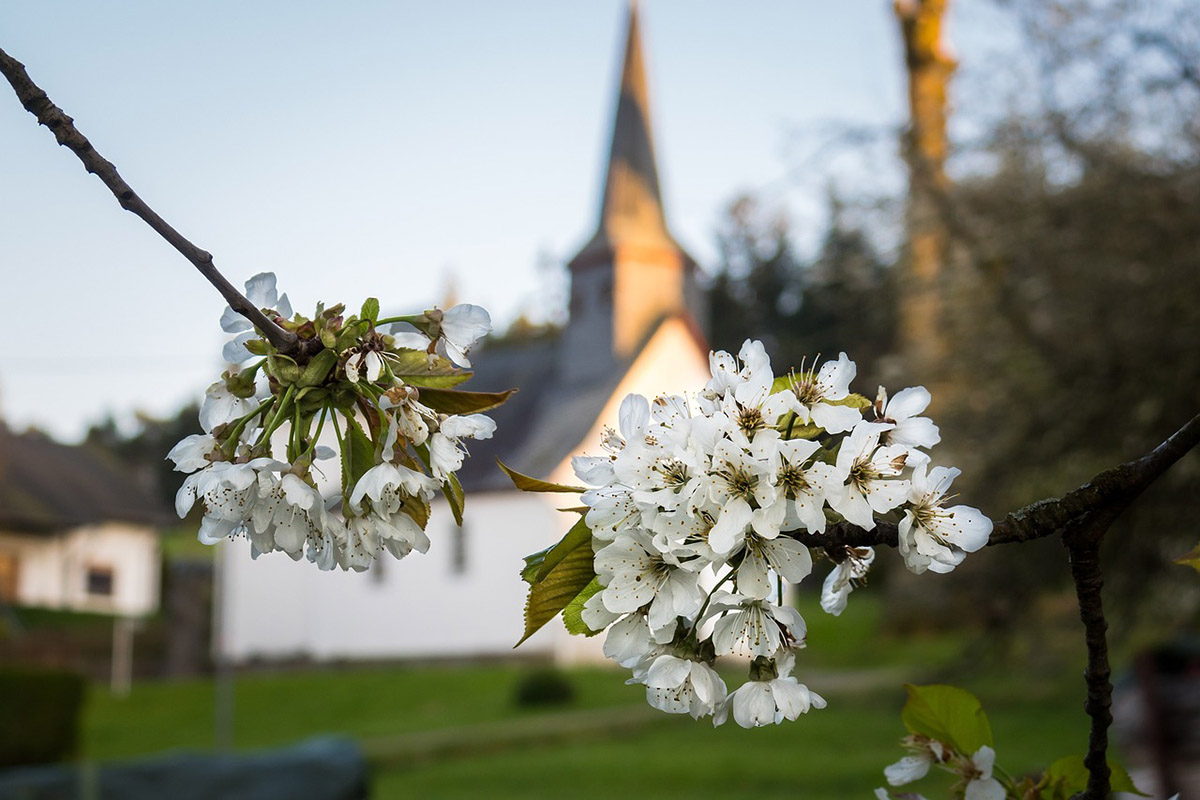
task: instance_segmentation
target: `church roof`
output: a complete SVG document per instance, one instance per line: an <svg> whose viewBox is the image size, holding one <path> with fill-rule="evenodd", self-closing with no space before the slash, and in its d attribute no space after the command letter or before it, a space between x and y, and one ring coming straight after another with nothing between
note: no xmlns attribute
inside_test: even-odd
<svg viewBox="0 0 1200 800"><path fill-rule="evenodd" d="M497 430L493 439L469 443L470 456L457 474L467 492L512 490L512 484L496 465L496 459L525 474L544 478L561 463L584 438L623 378L630 364L624 364L594 381L562 381L557 368L560 336L544 336L537 339L488 347L472 355L477 368L474 377L464 388L476 391L500 391L515 387L520 389L504 405L487 413L497 422Z"/></svg>
<svg viewBox="0 0 1200 800"><path fill-rule="evenodd" d="M610 257L619 246L630 245L637 247L667 248L683 252L667 230L654 149L648 92L636 2L630 6L620 87L597 230L572 263L582 265Z"/></svg>
<svg viewBox="0 0 1200 800"><path fill-rule="evenodd" d="M105 522L119 521L153 525L166 524L171 518L167 510L139 486L114 459L84 447L62 445L37 432L17 434L0 424L0 529L9 532L45 533Z"/></svg>

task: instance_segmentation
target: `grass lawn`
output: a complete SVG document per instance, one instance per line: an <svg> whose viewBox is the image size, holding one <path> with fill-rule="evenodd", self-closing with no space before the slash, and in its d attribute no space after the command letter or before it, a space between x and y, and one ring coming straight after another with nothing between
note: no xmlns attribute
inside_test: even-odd
<svg viewBox="0 0 1200 800"><path fill-rule="evenodd" d="M588 710L635 710L643 704L643 688L623 685L624 673L599 667L568 671L577 696L570 706L549 710L519 709L513 702L515 684L531 668L513 665L329 669L240 676L236 679L235 744L239 750L281 746L324 732L355 736L382 765L374 774L375 798L506 798L566 795L582 800L620 795L662 798L744 797L867 798L882 781L882 768L901 757L903 681L928 682L933 672L963 652L962 636L943 636L892 642L874 634L878 603L862 592L841 620L810 612L811 659L802 653L801 678L828 698L830 707L783 726L750 731L662 715L637 716L636 724L582 737L556 734L565 718L589 720ZM992 720L1000 763L1013 773L1032 770L1084 746L1086 729L1079 672L1047 678L975 668L952 680L979 695ZM212 746L214 688L211 681L138 684L128 698L116 699L97 686L89 701L84 734L84 756L101 761L181 748L206 750ZM454 753L418 758L404 757L404 747L438 740L456 745ZM874 669L856 682L841 669L849 665ZM529 737L529 731L543 726L548 734ZM520 744L503 745L520 731ZM729 674L731 689L742 676ZM379 756L399 747L398 757Z"/></svg>

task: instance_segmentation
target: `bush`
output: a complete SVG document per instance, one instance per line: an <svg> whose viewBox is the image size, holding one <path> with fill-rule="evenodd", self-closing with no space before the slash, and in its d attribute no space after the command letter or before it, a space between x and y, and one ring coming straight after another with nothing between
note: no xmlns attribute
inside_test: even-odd
<svg viewBox="0 0 1200 800"><path fill-rule="evenodd" d="M529 672L521 677L515 687L515 704L520 707L563 705L570 703L575 697L574 686L563 672L554 668L548 667Z"/></svg>
<svg viewBox="0 0 1200 800"><path fill-rule="evenodd" d="M80 719L85 693L85 680L78 674L62 671L40 671L3 668L0 672L0 753L0 768L45 763L67 759L76 753L79 740Z"/></svg>

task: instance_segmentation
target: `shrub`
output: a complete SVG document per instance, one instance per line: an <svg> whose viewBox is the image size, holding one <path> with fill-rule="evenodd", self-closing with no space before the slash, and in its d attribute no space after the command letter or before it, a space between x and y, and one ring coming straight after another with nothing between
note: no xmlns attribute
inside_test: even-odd
<svg viewBox="0 0 1200 800"><path fill-rule="evenodd" d="M0 768L60 761L76 754L79 738L80 720L86 685L82 676L72 672L2 668L0 672L0 738Z"/></svg>
<svg viewBox="0 0 1200 800"><path fill-rule="evenodd" d="M563 705L570 703L575 698L575 688L566 675L561 671L551 667L547 667L528 672L519 679L515 688L515 704L520 707Z"/></svg>

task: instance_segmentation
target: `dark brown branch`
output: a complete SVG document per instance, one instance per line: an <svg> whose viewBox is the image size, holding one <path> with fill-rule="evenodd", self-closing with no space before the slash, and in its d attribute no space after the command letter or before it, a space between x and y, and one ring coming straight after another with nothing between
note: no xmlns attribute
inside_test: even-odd
<svg viewBox="0 0 1200 800"><path fill-rule="evenodd" d="M245 317L280 351L290 355L312 355L301 352L302 344L296 335L282 328L269 318L226 280L214 266L211 254L199 248L183 236L147 205L120 176L114 165L98 153L88 140L75 126L72 118L55 105L44 92L29 77L23 65L0 49L0 72L7 78L24 108L36 117L39 122L53 132L59 145L68 147L80 160L88 172L96 175L114 195L121 206L139 217L194 265L199 271L221 294L233 309Z"/></svg>
<svg viewBox="0 0 1200 800"><path fill-rule="evenodd" d="M1102 576L1100 561L1100 544L1104 534L1120 511L1105 511L1067 530L1063 538L1068 550L1072 575L1075 585L1081 620L1084 624L1087 661L1085 670L1086 696L1084 707L1091 721L1087 752L1083 762L1089 774L1086 790L1081 795L1082 800L1107 800L1110 792L1110 769L1107 763L1108 729L1111 724L1112 685L1106 637L1107 625L1101 600Z"/></svg>

